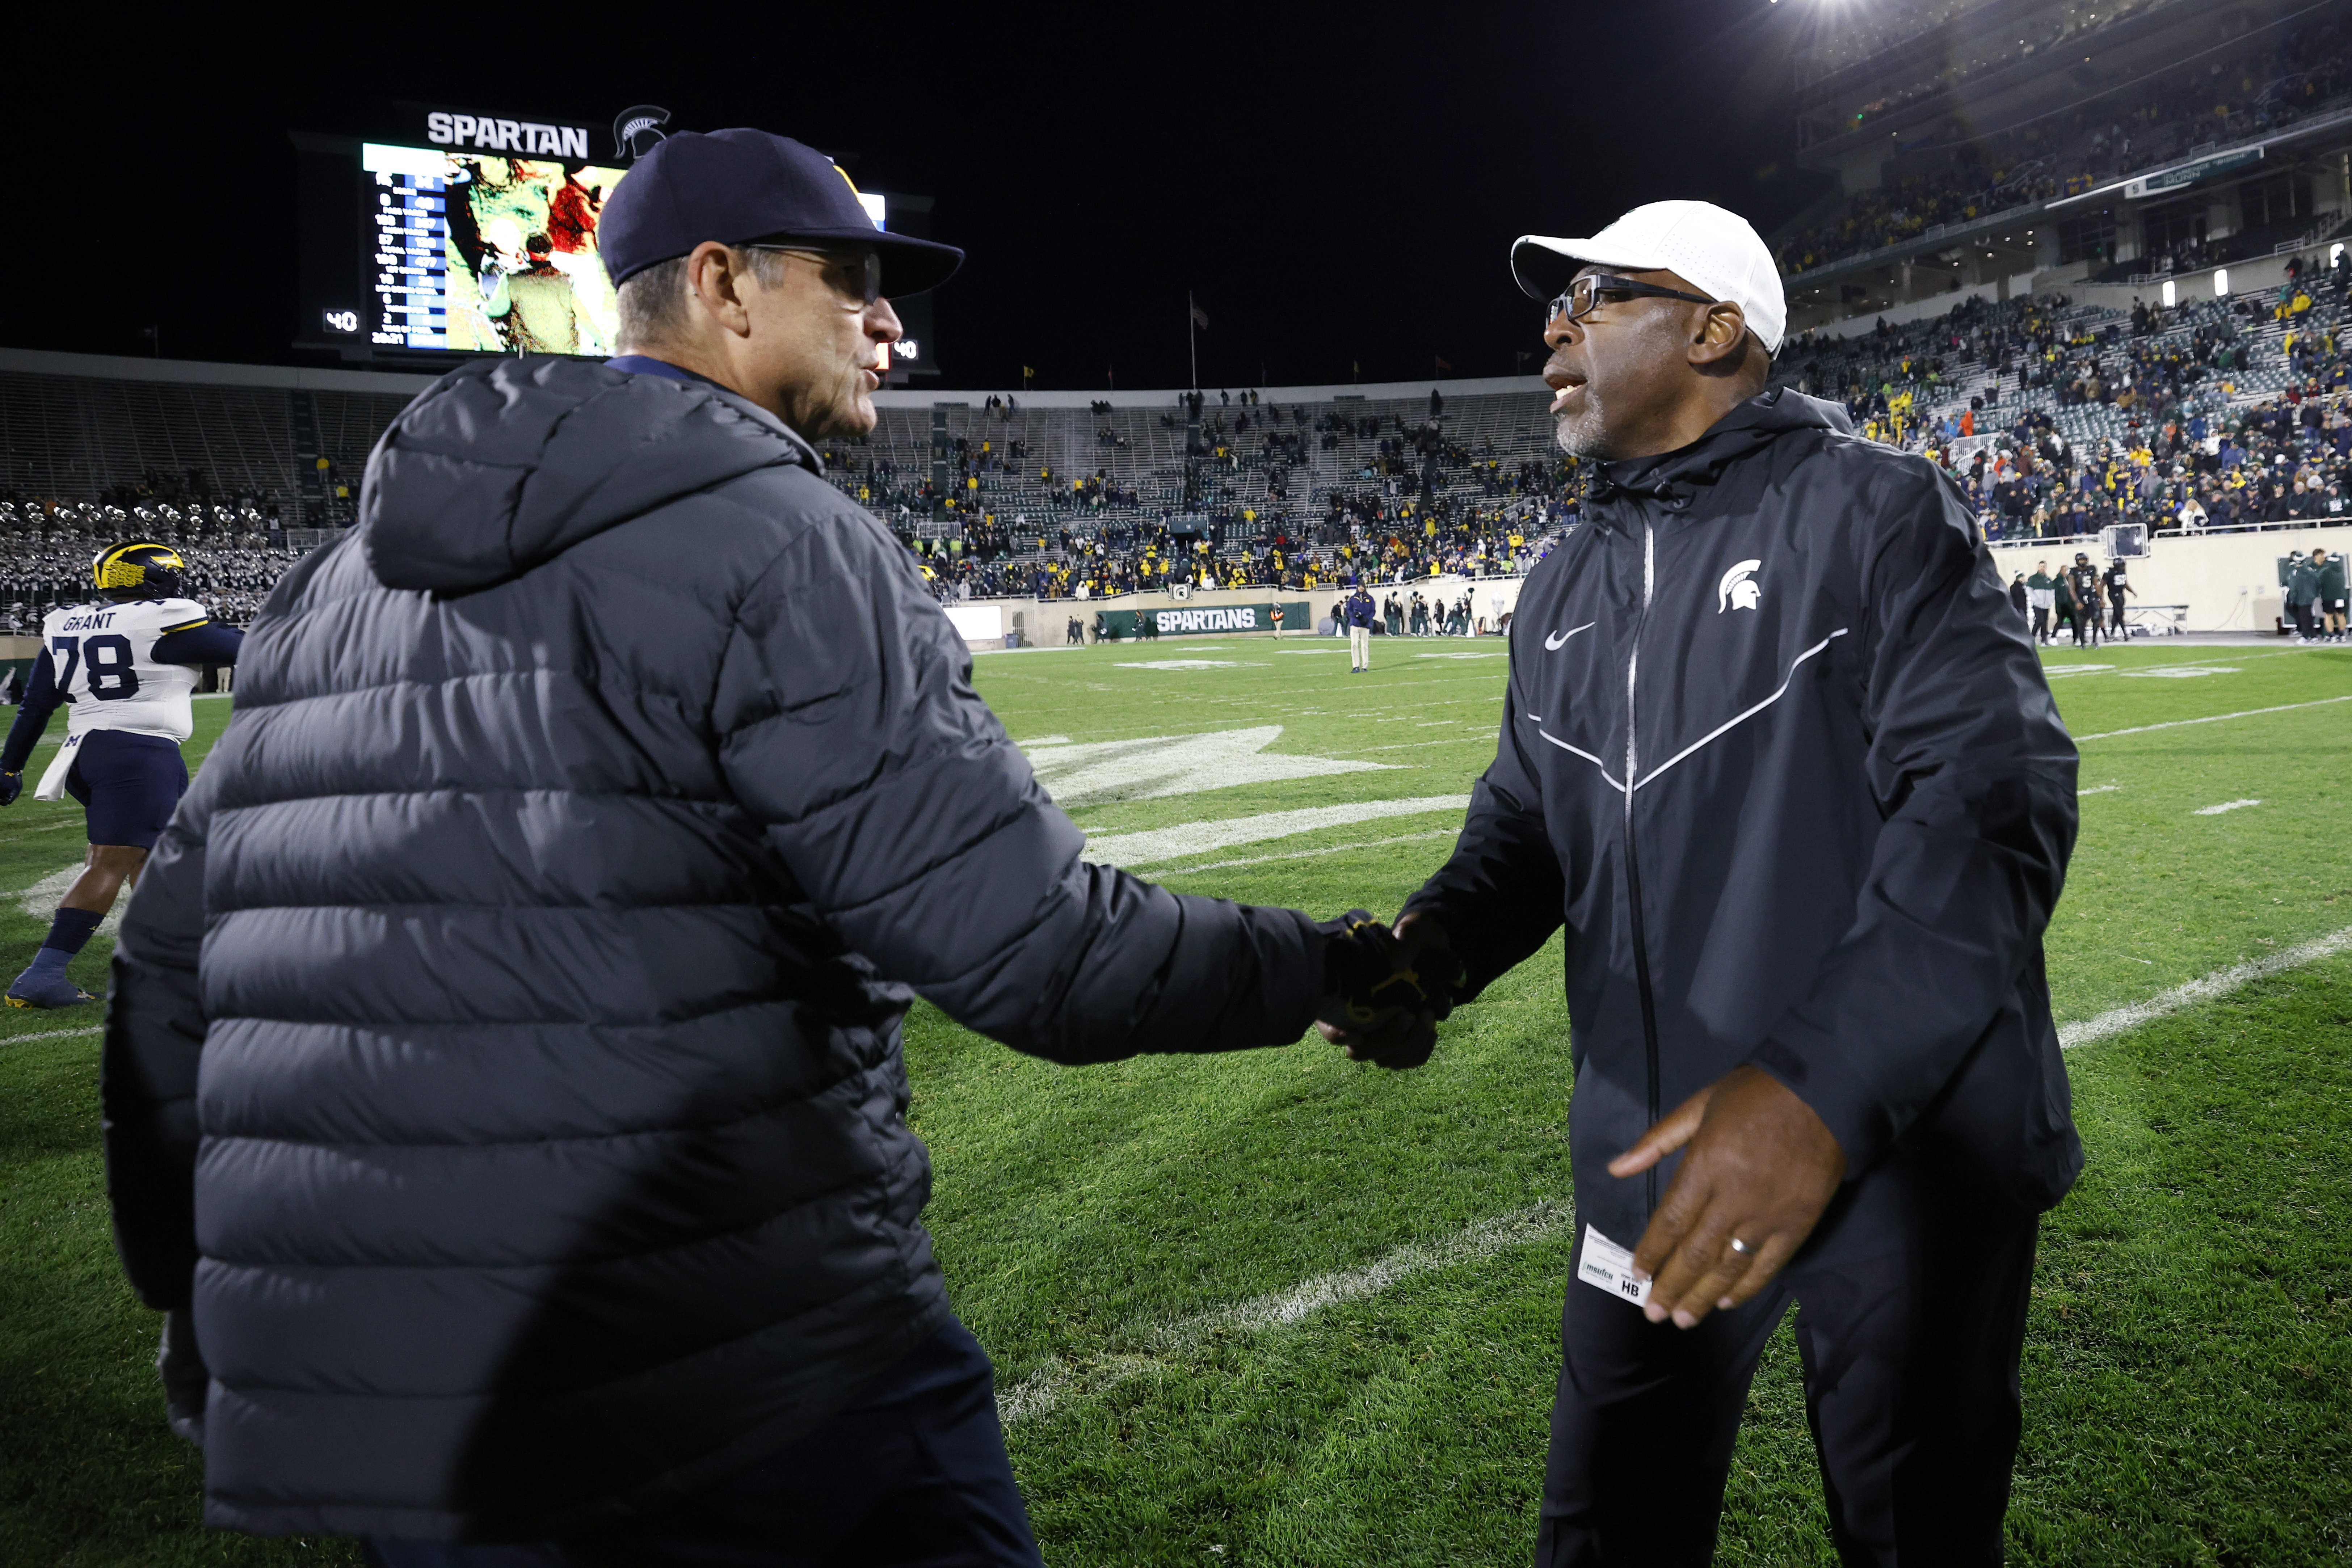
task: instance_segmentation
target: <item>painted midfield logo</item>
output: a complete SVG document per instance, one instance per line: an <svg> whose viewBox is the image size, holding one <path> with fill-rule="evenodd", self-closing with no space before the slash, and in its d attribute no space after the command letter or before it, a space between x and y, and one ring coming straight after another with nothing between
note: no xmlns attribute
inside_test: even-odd
<svg viewBox="0 0 2352 1568"><path fill-rule="evenodd" d="M1718 585L1718 614L1732 607L1748 610L1757 610L1760 595L1760 587L1751 577L1760 567L1760 559L1752 559L1738 563L1725 574Z"/></svg>

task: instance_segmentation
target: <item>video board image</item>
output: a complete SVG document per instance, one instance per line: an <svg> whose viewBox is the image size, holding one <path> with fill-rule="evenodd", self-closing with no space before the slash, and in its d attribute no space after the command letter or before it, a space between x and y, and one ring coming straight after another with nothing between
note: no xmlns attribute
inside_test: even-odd
<svg viewBox="0 0 2352 1568"><path fill-rule="evenodd" d="M604 204L626 172L623 169L541 160L367 144L362 160L373 207L376 345L415 349L605 356L613 353L617 329L616 296L601 261L597 235Z"/></svg>

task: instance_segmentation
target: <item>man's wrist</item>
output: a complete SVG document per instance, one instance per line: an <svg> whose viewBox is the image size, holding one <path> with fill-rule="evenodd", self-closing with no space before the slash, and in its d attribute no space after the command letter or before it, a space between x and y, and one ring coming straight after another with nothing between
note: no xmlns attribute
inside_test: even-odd
<svg viewBox="0 0 2352 1568"><path fill-rule="evenodd" d="M1844 1155L1847 1175L1858 1174L1887 1140L1873 1135L1873 1127L1883 1127L1885 1117L1867 1099L1843 1097L1832 1092L1831 1080L1837 1075L1815 1072L1813 1063L1799 1051L1769 1035L1757 1046L1741 1066L1754 1068L1774 1080L1807 1107L1827 1130Z"/></svg>

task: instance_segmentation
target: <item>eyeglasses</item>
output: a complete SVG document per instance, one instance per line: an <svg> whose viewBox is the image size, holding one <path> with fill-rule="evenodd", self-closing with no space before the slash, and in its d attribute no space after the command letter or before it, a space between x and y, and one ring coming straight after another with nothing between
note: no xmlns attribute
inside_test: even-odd
<svg viewBox="0 0 2352 1568"><path fill-rule="evenodd" d="M747 242L739 248L775 252L814 260L831 272L857 266L863 269L856 282L851 283L845 277L835 278L835 285L842 293L861 296L861 308L872 307L881 297L881 264L878 253L868 249L860 256L796 246Z"/></svg>
<svg viewBox="0 0 2352 1568"><path fill-rule="evenodd" d="M1567 291L1551 301L1547 310L1546 324L1564 315L1569 321L1580 320L1590 315L1604 296L1665 298L1698 303L1713 304L1719 302L1706 296L1647 284L1620 277L1595 274L1577 277Z"/></svg>

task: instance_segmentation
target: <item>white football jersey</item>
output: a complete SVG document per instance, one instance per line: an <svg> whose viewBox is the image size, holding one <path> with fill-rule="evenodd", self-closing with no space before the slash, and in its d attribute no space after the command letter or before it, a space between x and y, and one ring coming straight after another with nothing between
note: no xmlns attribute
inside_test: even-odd
<svg viewBox="0 0 2352 1568"><path fill-rule="evenodd" d="M151 656L155 643L165 633L207 623L210 612L193 600L172 598L116 603L100 601L50 612L43 622L43 642L54 681L69 706L68 736L110 729L184 741L193 730L192 695L201 672L197 667L157 663Z"/></svg>

